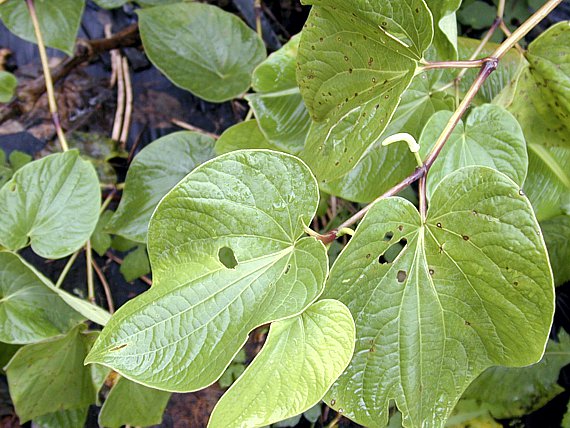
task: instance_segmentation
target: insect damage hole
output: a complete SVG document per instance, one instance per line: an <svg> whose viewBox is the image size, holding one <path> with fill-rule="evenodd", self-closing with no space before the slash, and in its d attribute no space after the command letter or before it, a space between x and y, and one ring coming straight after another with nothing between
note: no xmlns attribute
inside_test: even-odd
<svg viewBox="0 0 570 428"><path fill-rule="evenodd" d="M399 241L391 245L379 256L378 261L381 264L385 264L392 263L398 256L403 250L407 244L407 239L402 237Z"/></svg>
<svg viewBox="0 0 570 428"><path fill-rule="evenodd" d="M227 247L223 247L219 249L218 256L219 260L226 268L230 269L234 269L238 264L233 251L231 248Z"/></svg>

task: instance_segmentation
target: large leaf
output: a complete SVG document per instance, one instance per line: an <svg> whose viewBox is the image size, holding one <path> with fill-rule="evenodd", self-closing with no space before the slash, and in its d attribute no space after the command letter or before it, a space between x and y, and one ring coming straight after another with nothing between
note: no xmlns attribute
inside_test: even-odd
<svg viewBox="0 0 570 428"><path fill-rule="evenodd" d="M299 316L276 322L272 325L266 342L262 350L242 375L223 396L214 408L208 426L213 428L250 427L261 427L299 414L307 410L319 402L350 361L354 349L355 329L351 314L344 304L334 300L322 300L312 305Z"/></svg>
<svg viewBox="0 0 570 428"><path fill-rule="evenodd" d="M327 285L325 296L339 299L349 307L356 322L357 338L355 354L348 368L331 389L325 400L336 409L343 409L344 415L366 426L378 427L387 425L390 401L394 400L403 415L404 426L441 427L464 390L480 372L492 365L523 366L539 361L544 351L554 311L553 282L545 246L529 202L517 185L504 175L487 167L465 167L446 177L433 193L425 222L410 202L400 198L383 199L374 205L357 228L356 233L334 264Z"/></svg>
<svg viewBox="0 0 570 428"><path fill-rule="evenodd" d="M189 391L201 389L217 380L245 342L250 331L259 325L298 314L313 302L322 291L328 268L325 247L314 238L302 238L304 224L309 224L317 209L319 196L316 182L306 165L294 157L276 152L258 150L231 152L199 166L167 194L155 211L149 228L148 249L153 271L153 288L120 308L102 333L87 360L109 366L126 377L148 386L171 391Z"/></svg>
<svg viewBox="0 0 570 428"><path fill-rule="evenodd" d="M471 384L465 392L458 405L462 405L464 401L474 401L480 409L489 412L494 418L503 419L519 417L532 412L540 408L564 390L557 382L560 371L565 365L570 364L570 339L567 333L560 331L559 336L559 342L549 341L544 355L540 362L529 367L517 368L493 367L486 370Z"/></svg>
<svg viewBox="0 0 570 428"><path fill-rule="evenodd" d="M75 42L85 4L84 0L35 0L34 4L39 21L41 34L46 46L62 50L69 55L73 54ZM16 1L10 0L0 4L0 18L10 31L23 39L36 43L36 38L29 12L25 1Z"/></svg>
<svg viewBox="0 0 570 428"><path fill-rule="evenodd" d="M563 21L551 27L530 44L526 56L529 64L520 74L511 97L503 102L521 124L528 143L543 145L547 147L558 146L570 147L570 21Z"/></svg>
<svg viewBox="0 0 570 428"><path fill-rule="evenodd" d="M515 118L505 109L497 105L485 104L473 109L467 118L466 122L460 121L454 130L440 154L430 170L427 185L429 196L445 176L464 166L479 165L491 167L505 174L521 187L527 175L528 161L525 139L521 127ZM427 123L422 133L420 141L420 154L424 159L432 148L452 116L452 112L438 112Z"/></svg>
<svg viewBox="0 0 570 428"><path fill-rule="evenodd" d="M409 84L425 49L430 45L433 32L431 14L423 0L400 0L396 2L370 2L366 0L347 2L343 0L313 0L306 3L314 4L302 35L298 57L298 80L301 92L314 122L307 138L305 157L320 181L329 181L345 174L355 166L365 152L378 138L387 125L399 102L400 97Z"/></svg>
<svg viewBox="0 0 570 428"><path fill-rule="evenodd" d="M149 388L121 377L113 387L110 392L103 406L99 415L99 423L101 427L118 428L124 425L135 426L148 426L160 424L162 421L162 416L171 394L170 393Z"/></svg>
<svg viewBox="0 0 570 428"><path fill-rule="evenodd" d="M549 219L562 214L564 211L563 206L565 198L570 196L570 148L560 147L545 147L541 145L533 144L529 144L528 149L529 165L527 178L524 184L524 189L528 196L534 208L537 218L541 221Z"/></svg>
<svg viewBox="0 0 570 428"><path fill-rule="evenodd" d="M43 280L32 270L15 254L0 251L0 295L0 342L22 344L35 342L65 333L84 319L67 305L56 292L47 287Z"/></svg>
<svg viewBox="0 0 570 428"><path fill-rule="evenodd" d="M78 152L74 150L63 153L51 155L28 164L18 170L11 179L0 190L0 245L12 250L18 250L31 244L33 250L43 258L57 259L70 254L78 249L89 239L98 221L100 202L100 187L95 170L88 162L81 159Z"/></svg>
<svg viewBox="0 0 570 428"><path fill-rule="evenodd" d="M541 227L547 247L556 285L561 285L570 280L570 215L561 215L544 221L540 223Z"/></svg>
<svg viewBox="0 0 570 428"><path fill-rule="evenodd" d="M258 35L236 16L211 5L191 2L159 6L138 11L141 36L146 53L151 61L175 84L206 100L214 102L223 102L239 96L250 87L252 70L265 58L265 47Z"/></svg>
<svg viewBox="0 0 570 428"><path fill-rule="evenodd" d="M257 93L248 95L246 97L254 111L262 131L270 143L281 150L288 153L297 154L303 149L306 137L310 127L311 121L297 85L296 76L296 59L300 36L296 35L278 51L272 54L254 70L252 86Z"/></svg>
<svg viewBox="0 0 570 428"><path fill-rule="evenodd" d="M146 147L135 157L128 170L122 199L117 210L107 225L108 231L138 242L145 243L149 220L160 199L177 183L193 169L198 165L213 157L213 150L214 140L210 137L198 133L183 131L170 134L155 141Z"/></svg>
<svg viewBox="0 0 570 428"><path fill-rule="evenodd" d="M83 361L92 342L92 337L95 333L86 334L82 332L84 326L78 326L65 335L48 341L25 346L18 351L8 365L6 369L10 394L21 423L36 417L63 410L86 407L95 402L97 393L91 379L91 368L84 366Z"/></svg>

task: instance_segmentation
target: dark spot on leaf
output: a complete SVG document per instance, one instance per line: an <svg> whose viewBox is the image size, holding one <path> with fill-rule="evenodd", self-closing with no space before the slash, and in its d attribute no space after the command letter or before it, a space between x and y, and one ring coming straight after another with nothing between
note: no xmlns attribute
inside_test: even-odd
<svg viewBox="0 0 570 428"><path fill-rule="evenodd" d="M433 269L429 269L429 273L432 277L434 274L434 270Z"/></svg>
<svg viewBox="0 0 570 428"><path fill-rule="evenodd" d="M469 240L469 236L465 235L463 235L463 240L468 241Z"/></svg>
<svg viewBox="0 0 570 428"><path fill-rule="evenodd" d="M473 210L472 213L474 215L478 215L478 212L475 210Z"/></svg>
<svg viewBox="0 0 570 428"><path fill-rule="evenodd" d="M120 350L128 346L128 344L123 344L119 345L115 347L110 349L111 352Z"/></svg>
<svg viewBox="0 0 570 428"><path fill-rule="evenodd" d="M464 322L466 326L470 326L471 324L469 321L465 320Z"/></svg>
<svg viewBox="0 0 570 428"><path fill-rule="evenodd" d="M403 231L403 225L399 225L398 228L399 231Z"/></svg>
<svg viewBox="0 0 570 428"><path fill-rule="evenodd" d="M288 264L284 273L284 274L288 274L290 270L291 266L291 264Z"/></svg>
<svg viewBox="0 0 570 428"><path fill-rule="evenodd" d="M13 183L10 187L10 191L13 192L14 192L17 190L17 186L16 183Z"/></svg>
<svg viewBox="0 0 570 428"><path fill-rule="evenodd" d="M514 286L518 286L519 285L518 281L514 281L513 284Z"/></svg>
<svg viewBox="0 0 570 428"><path fill-rule="evenodd" d="M521 196L525 196L525 192L521 189L519 191L519 195Z"/></svg>
<svg viewBox="0 0 570 428"><path fill-rule="evenodd" d="M402 283L403 282L406 280L407 275L406 271L400 270L397 273L397 278L398 282Z"/></svg>
<svg viewBox="0 0 570 428"><path fill-rule="evenodd" d="M439 228L442 228L442 224L439 222L435 225Z"/></svg>
<svg viewBox="0 0 570 428"><path fill-rule="evenodd" d="M368 259L372 256L371 255L370 253L366 255L366 259Z"/></svg>
<svg viewBox="0 0 570 428"><path fill-rule="evenodd" d="M238 264L233 251L231 248L227 247L223 247L219 249L218 256L219 260L226 268L230 269L234 269Z"/></svg>

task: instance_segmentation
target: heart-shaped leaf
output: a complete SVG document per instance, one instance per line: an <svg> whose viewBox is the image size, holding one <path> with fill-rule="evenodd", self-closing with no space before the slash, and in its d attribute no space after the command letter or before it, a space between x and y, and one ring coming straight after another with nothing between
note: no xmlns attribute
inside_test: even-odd
<svg viewBox="0 0 570 428"><path fill-rule="evenodd" d="M306 137L311 124L311 120L300 93L296 79L296 59L300 36L296 35L281 48L270 56L254 70L252 86L257 93L245 96L254 111L262 131L270 143L280 150L293 154L301 152L304 146Z"/></svg>
<svg viewBox="0 0 570 428"><path fill-rule="evenodd" d="M265 47L258 35L236 16L226 12L215 6L193 2L157 6L138 11L141 36L146 53L151 61L175 84L208 101L219 102L230 100L244 93L250 87L252 70L265 58Z"/></svg>
<svg viewBox="0 0 570 428"><path fill-rule="evenodd" d="M39 22L40 30L46 46L59 49L71 56L74 50L75 42L85 4L85 0L60 0L56 1L46 0L34 1L34 5ZM36 43L35 33L29 11L25 1L6 1L0 3L0 19L11 32L28 41Z"/></svg>
<svg viewBox="0 0 570 428"><path fill-rule="evenodd" d="M99 181L92 165L88 162L81 159L77 151L73 150L64 153L54 154L28 164L18 170L11 179L0 190L0 245L15 251L30 245L35 252L44 258L55 259L68 255L80 248L88 240L95 228L99 217L100 197Z"/></svg>
<svg viewBox="0 0 570 428"><path fill-rule="evenodd" d="M448 141L430 170L427 185L428 195L432 195L433 191L445 176L462 167L472 165L479 165L491 167L505 174L521 187L527 175L528 161L525 139L521 127L515 118L507 110L497 105L485 104L473 109L467 118L466 122L460 121L453 131ZM420 139L420 154L424 159L432 148L453 114L447 110L435 114L425 126Z"/></svg>
<svg viewBox="0 0 570 428"><path fill-rule="evenodd" d="M409 84L425 49L430 45L433 33L432 16L423 0L399 0L395 2L370 2L366 0L347 1L343 0L314 0L306 2L313 6L301 38L298 57L298 80L301 92L314 122L307 138L305 157L320 181L329 181L345 174L355 166L369 146L373 144L382 133L399 103L400 97Z"/></svg>
<svg viewBox="0 0 570 428"><path fill-rule="evenodd" d="M304 225L309 223L316 212L319 196L316 182L307 166L295 157L271 151L255 150L231 152L199 166L168 193L157 207L149 227L148 250L153 270L154 287L119 309L102 333L87 360L109 366L128 378L149 386L170 391L189 391L201 389L219 378L246 340L249 332L259 325L298 314L311 304L322 292L328 269L326 251L321 242L313 238L302 238Z"/></svg>
<svg viewBox="0 0 570 428"><path fill-rule="evenodd" d="M208 426L212 428L249 427L262 427L302 413L319 402L350 361L354 349L355 329L351 314L344 304L334 300L322 300L312 305L299 316L273 323L263 348L243 374L222 397L213 410Z"/></svg>
<svg viewBox="0 0 570 428"><path fill-rule="evenodd" d="M153 212L161 198L177 183L193 169L198 165L213 157L213 150L214 140L210 137L194 132L181 131L167 135L153 142L142 150L133 160L128 170L126 179L124 192L117 210L107 225L106 230L137 242L146 243L148 224Z"/></svg>
<svg viewBox="0 0 570 428"><path fill-rule="evenodd" d="M0 276L0 341L7 343L23 344L36 342L65 333L84 319L67 305L56 292L47 287L43 280L22 261L18 255L6 252L0 252L0 265L2 269Z"/></svg>
<svg viewBox="0 0 570 428"><path fill-rule="evenodd" d="M390 402L394 400L403 417L404 426L441 427L468 384L486 368L493 365L524 366L540 360L546 344L554 310L553 280L544 243L530 204L518 186L503 174L486 167L465 167L446 177L433 193L425 222L411 203L401 198L384 199L374 205L357 228L356 233L334 264L326 288L326 297L339 299L349 307L356 323L357 339L355 354L347 369L327 394L327 402L346 416L366 426L378 427L387 425Z"/></svg>

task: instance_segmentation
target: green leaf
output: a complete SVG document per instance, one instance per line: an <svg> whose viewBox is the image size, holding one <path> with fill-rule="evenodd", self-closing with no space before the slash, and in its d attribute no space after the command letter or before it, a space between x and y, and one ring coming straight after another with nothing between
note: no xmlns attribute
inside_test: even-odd
<svg viewBox="0 0 570 428"><path fill-rule="evenodd" d="M81 408L77 408L59 411L34 418L33 425L42 428L84 428L87 417L88 407L83 407Z"/></svg>
<svg viewBox="0 0 570 428"><path fill-rule="evenodd" d="M42 37L46 46L58 49L71 56L74 50L75 42L85 4L84 0L35 0L34 4L38 18ZM26 2L22 1L8 1L0 4L0 19L9 30L19 37L36 44L35 34Z"/></svg>
<svg viewBox="0 0 570 428"><path fill-rule="evenodd" d="M100 190L96 172L90 164L80 158L78 152L74 150L63 153L51 155L30 163L18 170L11 179L0 190L0 245L15 251L30 245L37 254L45 258L56 259L69 255L78 249L89 239L98 221L100 201Z"/></svg>
<svg viewBox="0 0 570 428"><path fill-rule="evenodd" d="M533 144L529 144L528 149L529 165L527 178L524 184L524 189L528 196L532 204L539 221L543 221L554 217L563 214L564 210L563 206L565 197L570 197L570 148L560 147L545 147L541 145Z"/></svg>
<svg viewBox="0 0 570 428"><path fill-rule="evenodd" d="M458 18L461 23L474 29L479 30L490 27L492 24L497 14L496 8L483 1L474 1L466 7L461 9L461 10L458 14Z"/></svg>
<svg viewBox="0 0 570 428"><path fill-rule="evenodd" d="M7 343L20 344L32 343L65 333L84 319L67 305L56 292L47 287L43 280L21 260L19 256L8 252L0 252L0 265L2 269L0 276L0 341Z"/></svg>
<svg viewBox="0 0 570 428"><path fill-rule="evenodd" d="M309 224L318 206L318 190L316 182L306 165L294 157L276 152L257 150L232 152L205 163L194 170L163 198L150 221L148 248L153 274L153 287L118 310L96 343L87 360L109 366L126 377L148 386L171 391L191 391L201 389L217 380L246 341L248 333L255 327L300 313L321 294L328 269L326 251L321 242L313 238L302 238L305 223ZM232 252L237 266L225 266L220 257L220 250Z"/></svg>
<svg viewBox="0 0 570 428"><path fill-rule="evenodd" d="M332 384L340 375L351 360L354 348L355 329L351 314L344 304L334 300L322 300L312 305L299 316L273 323L263 348L243 374L222 397L213 410L208 426L213 428L250 427L261 427L299 414L309 409L320 401Z"/></svg>
<svg viewBox="0 0 570 428"><path fill-rule="evenodd" d="M215 152L218 154L223 154L242 149L276 149L266 138L262 132L256 120L248 120L234 125L225 130L215 144Z"/></svg>
<svg viewBox="0 0 570 428"><path fill-rule="evenodd" d="M253 89L258 93L245 96L252 108L259 123L260 129L271 144L282 151L294 154L300 153L303 149L306 137L311 124L311 120L300 93L296 79L296 60L300 36L296 35L279 50L271 55L254 70L252 83Z"/></svg>
<svg viewBox="0 0 570 428"><path fill-rule="evenodd" d="M100 256L104 256L107 251L111 246L112 240L110 234L105 231L105 229L110 220L113 215L113 211L106 211L101 214L98 222L96 227L90 239L93 250Z"/></svg>
<svg viewBox="0 0 570 428"><path fill-rule="evenodd" d="M401 0L395 8L391 2L370 2L366 0L347 2L343 0L312 0L307 2L313 6L301 38L298 57L298 82L306 105L314 121L306 142L305 158L319 179L326 182L340 177L350 171L382 133L399 103L400 97L411 81L424 51L431 44L433 29L431 14L423 0Z"/></svg>
<svg viewBox="0 0 570 428"><path fill-rule="evenodd" d="M11 165L14 172L29 163L33 160L32 156L26 153L22 152L18 150L14 150L10 153L9 160Z"/></svg>
<svg viewBox="0 0 570 428"><path fill-rule="evenodd" d="M99 6L106 9L111 9L120 7L127 3L130 0L94 0L95 3Z"/></svg>
<svg viewBox="0 0 570 428"><path fill-rule="evenodd" d="M505 109L497 105L485 104L473 109L467 118L466 123L459 121L448 141L430 170L427 182L428 195L432 194L437 185L449 174L462 167L472 165L488 166L505 174L521 187L527 175L528 161L525 139L521 127L515 118ZM420 139L420 155L424 159L432 148L452 115L450 111L436 113L425 126Z"/></svg>
<svg viewBox="0 0 570 428"><path fill-rule="evenodd" d="M198 133L183 131L170 134L155 141L143 149L133 160L128 170L122 198L117 210L107 226L107 231L120 235L136 242L145 243L146 239L149 220L160 199L177 183L198 165L213 157L213 150L214 140L210 137Z"/></svg>
<svg viewBox="0 0 570 428"><path fill-rule="evenodd" d="M239 377L243 373L245 369L246 355L244 349L241 349L236 355L233 359L231 363L224 372L218 381L219 386L224 389L230 387Z"/></svg>
<svg viewBox="0 0 570 428"><path fill-rule="evenodd" d="M14 355L21 347L20 345L17 345L0 342L0 373L5 375L4 368L8 363Z"/></svg>
<svg viewBox="0 0 570 428"><path fill-rule="evenodd" d="M333 266L326 288L325 297L338 299L348 306L356 322L357 340L355 354L348 368L327 394L325 401L348 417L365 426L378 427L387 425L390 401L394 400L403 415L404 426L438 427L443 425L463 391L480 372L491 365L524 366L540 360L546 344L554 310L554 291L548 258L539 228L528 200L508 177L487 167L465 167L446 177L435 190L424 223L413 205L402 198L387 198L374 204Z"/></svg>
<svg viewBox="0 0 570 428"><path fill-rule="evenodd" d="M11 73L4 71L0 71L0 103L7 103L13 98L18 82L15 76ZM0 7L0 14L1 12L1 5Z"/></svg>
<svg viewBox="0 0 570 428"><path fill-rule="evenodd" d="M501 101L514 115L521 124L528 143L542 145L547 147L558 146L570 147L570 21L563 21L549 28L530 44L526 56L529 64L520 74L510 97L506 97Z"/></svg>
<svg viewBox="0 0 570 428"><path fill-rule="evenodd" d="M242 94L250 87L252 70L266 57L264 44L257 34L236 16L211 5L190 2L159 6L138 11L141 36L146 53L153 64L159 69L175 84L208 101L219 102L230 100Z"/></svg>
<svg viewBox="0 0 570 428"><path fill-rule="evenodd" d="M92 340L88 335L83 333L84 326L80 325L72 330L66 335L43 342L26 346L20 349L9 363L6 369L10 394L21 423L37 417L58 411L86 407L95 402L97 392L91 380L91 368L82 365Z"/></svg>
<svg viewBox="0 0 570 428"><path fill-rule="evenodd" d="M555 285L561 285L570 280L570 215L562 215L544 221L540 223L546 245L548 250L550 261L554 275Z"/></svg>
<svg viewBox="0 0 570 428"><path fill-rule="evenodd" d="M160 424L162 421L162 416L171 394L170 393L149 388L121 377L113 387L104 403L99 416L99 425L103 427L118 428L124 425L137 426L148 426Z"/></svg>
<svg viewBox="0 0 570 428"><path fill-rule="evenodd" d="M480 409L486 411L497 419L503 419L519 417L539 409L564 390L557 382L560 371L565 365L570 364L570 339L567 333L560 331L559 336L559 342L549 341L544 355L540 362L528 367L516 368L494 367L488 369L479 376L466 390L459 404L465 401L475 401Z"/></svg>
<svg viewBox="0 0 570 428"><path fill-rule="evenodd" d="M126 255L120 268L120 271L128 283L138 278L151 272L147 251L145 245L138 245L134 251L130 252Z"/></svg>
<svg viewBox="0 0 570 428"><path fill-rule="evenodd" d="M461 4L461 0L426 0L426 3L433 15L434 29L433 48L434 52L432 56L434 60L456 60L458 55L457 48L457 22L455 13L459 8Z"/></svg>

